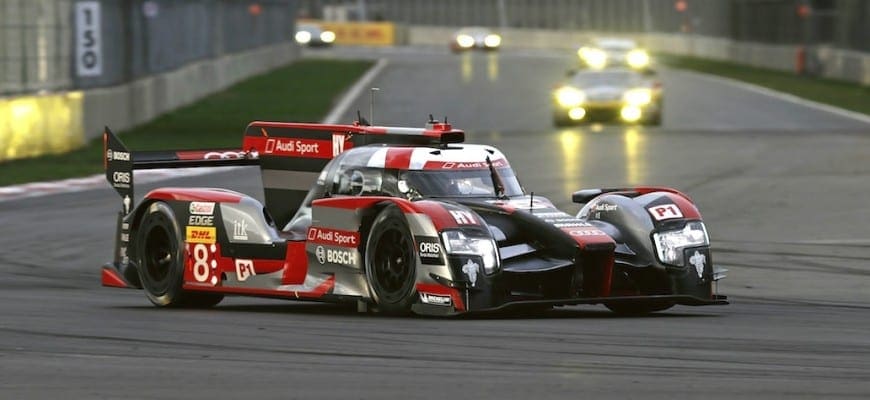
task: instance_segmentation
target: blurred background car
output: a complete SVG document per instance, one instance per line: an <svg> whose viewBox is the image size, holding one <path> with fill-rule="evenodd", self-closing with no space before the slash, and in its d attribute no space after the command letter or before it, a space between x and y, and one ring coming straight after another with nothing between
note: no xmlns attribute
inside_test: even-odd
<svg viewBox="0 0 870 400"><path fill-rule="evenodd" d="M457 52L476 49L481 50L497 50L501 45L502 39L500 35L485 27L469 27L461 29L454 34L449 44L452 51Z"/></svg>
<svg viewBox="0 0 870 400"><path fill-rule="evenodd" d="M630 39L616 38L599 38L594 40L590 43L581 47L577 52L581 66L593 69L601 69L609 67L625 67L637 70L644 70L650 68L651 60L649 53L645 50L639 47L635 41Z"/></svg>
<svg viewBox="0 0 870 400"><path fill-rule="evenodd" d="M601 70L588 69L568 72L569 78L563 83L555 88L552 95L554 125L558 126L597 121L611 121L652 125L660 125L662 116L662 87L654 76L623 68L614 68Z"/></svg>
<svg viewBox="0 0 870 400"><path fill-rule="evenodd" d="M334 43L336 36L334 32L324 29L319 25L308 23L299 23L295 36L295 39L298 44L309 47L323 47L330 46Z"/></svg>

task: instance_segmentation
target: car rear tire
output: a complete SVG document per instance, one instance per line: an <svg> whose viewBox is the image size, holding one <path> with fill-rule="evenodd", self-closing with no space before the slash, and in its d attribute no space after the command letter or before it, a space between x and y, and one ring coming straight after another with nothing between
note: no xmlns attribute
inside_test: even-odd
<svg viewBox="0 0 870 400"><path fill-rule="evenodd" d="M220 294L187 292L182 289L184 269L184 247L180 232L172 209L166 203L156 202L149 205L138 225L136 236L136 259L138 274L147 297L157 307L211 307L220 302L224 296Z"/></svg>
<svg viewBox="0 0 870 400"><path fill-rule="evenodd" d="M617 303L605 304L606 307L615 313L622 315L631 315L636 316L649 314L654 312L667 310L675 305L671 302L649 302L647 303Z"/></svg>
<svg viewBox="0 0 870 400"><path fill-rule="evenodd" d="M574 122L565 116L557 115L554 114L553 119L553 125L556 127L564 127L574 125Z"/></svg>
<svg viewBox="0 0 870 400"><path fill-rule="evenodd" d="M391 205L382 210L374 220L367 241L365 255L365 271L368 284L376 310L383 313L395 315L408 314L415 299L416 267L416 257L413 239L407 222L401 211L396 207Z"/></svg>
<svg viewBox="0 0 870 400"><path fill-rule="evenodd" d="M644 125L651 126L660 126L662 122L662 117L661 113L657 113L652 117L645 121L644 120Z"/></svg>

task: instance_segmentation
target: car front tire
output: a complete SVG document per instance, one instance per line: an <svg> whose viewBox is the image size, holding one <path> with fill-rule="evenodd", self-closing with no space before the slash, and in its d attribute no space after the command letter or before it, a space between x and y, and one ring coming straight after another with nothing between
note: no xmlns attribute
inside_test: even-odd
<svg viewBox="0 0 870 400"><path fill-rule="evenodd" d="M394 315L410 314L411 306L415 299L416 267L416 256L414 244L407 221L401 211L396 207L391 205L383 209L374 220L367 241L365 255L365 273L376 311Z"/></svg>

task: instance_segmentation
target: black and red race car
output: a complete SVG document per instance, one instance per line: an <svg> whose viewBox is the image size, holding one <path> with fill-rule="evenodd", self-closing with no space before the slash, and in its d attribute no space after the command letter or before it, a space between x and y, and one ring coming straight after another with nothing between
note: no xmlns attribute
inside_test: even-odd
<svg viewBox="0 0 870 400"><path fill-rule="evenodd" d="M559 210L546 198L526 194L504 155L493 146L464 144L464 132L432 119L425 128L413 128L270 122L253 122L246 128L242 148L194 151L130 152L107 127L104 134L106 177L123 199L118 218L114 261L102 267L102 284L108 287L141 288L156 306L212 306L228 294L356 303L359 309L401 314L451 315L516 307L542 309L560 305L602 304L617 312L644 313L681 305L728 304L716 291L716 281L725 275L713 267L707 232L697 208L687 196L671 188L592 189L574 192L573 201L585 204L576 217ZM262 171L265 205L250 195L217 188L166 187L151 191L134 207L134 170L138 169L256 164Z"/></svg>

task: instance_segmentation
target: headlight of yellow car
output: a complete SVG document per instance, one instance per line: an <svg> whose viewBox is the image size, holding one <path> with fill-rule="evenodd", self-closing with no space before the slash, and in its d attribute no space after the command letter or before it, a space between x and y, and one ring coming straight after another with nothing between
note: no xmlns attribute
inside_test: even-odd
<svg viewBox="0 0 870 400"><path fill-rule="evenodd" d="M463 48L469 48L473 46L475 41L474 42L474 38L470 36L465 34L461 34L456 37L456 41L459 46Z"/></svg>
<svg viewBox="0 0 870 400"><path fill-rule="evenodd" d="M623 100L628 104L636 106L643 106L649 104L652 100L652 90L645 88L637 88L628 90L623 96Z"/></svg>
<svg viewBox="0 0 870 400"><path fill-rule="evenodd" d="M501 38L499 35L495 34L489 34L484 38L484 42L485 46L490 48L494 48L499 46L501 42Z"/></svg>
<svg viewBox="0 0 870 400"><path fill-rule="evenodd" d="M584 92L580 90L573 87L568 86L564 86L556 90L555 94L557 102L563 107L569 108L576 107L580 105L585 101L586 97Z"/></svg>
<svg viewBox="0 0 870 400"><path fill-rule="evenodd" d="M311 33L307 31L298 31L295 35L295 40L300 44L307 44L311 39Z"/></svg>
<svg viewBox="0 0 870 400"><path fill-rule="evenodd" d="M600 49L585 47L581 47L578 51L578 56L591 68L596 69L600 69L604 68L607 64L607 53Z"/></svg>
<svg viewBox="0 0 870 400"><path fill-rule="evenodd" d="M630 67L637 69L648 67L650 60L649 54L645 51L640 49L634 49L629 52L626 57L627 61Z"/></svg>
<svg viewBox="0 0 870 400"><path fill-rule="evenodd" d="M331 31L325 31L320 34L320 38L322 42L327 43L331 43L335 41L336 37L335 33Z"/></svg>

